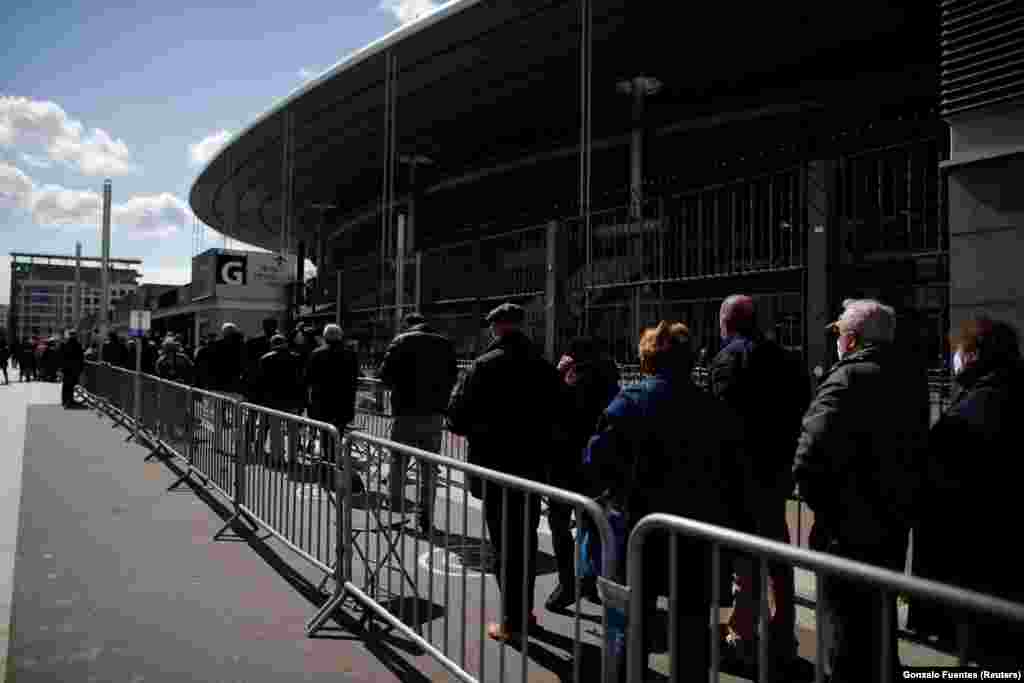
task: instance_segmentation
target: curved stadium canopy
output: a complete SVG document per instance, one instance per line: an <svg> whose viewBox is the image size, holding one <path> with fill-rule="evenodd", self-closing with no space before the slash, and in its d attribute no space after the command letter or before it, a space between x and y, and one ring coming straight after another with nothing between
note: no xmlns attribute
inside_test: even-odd
<svg viewBox="0 0 1024 683"><path fill-rule="evenodd" d="M386 180L392 178L399 200L409 188L404 166L387 175L385 159L426 158L417 171L417 191L427 199L435 233L531 202L575 205L579 192L579 148L581 137L581 1L527 0L516 2L457 0L365 47L284 99L231 140L201 172L190 191L190 203L197 216L212 228L244 242L275 250L281 245L284 188L289 188L284 140L287 127L292 131L291 229L298 239L309 239L322 216L315 206L332 205L325 222L333 229L378 216ZM628 186L628 134L633 122L629 99L616 89L619 82L641 75L656 77L662 84L644 122L654 132L701 126L728 111L754 117L821 105L822 88L808 88L808 83L828 84L840 67L848 74L894 71L894 54L933 62L934 33L908 30L921 16L879 0L866 0L847 12L806 0L783 3L752 3L740 11L728 3L690 3L682 17L675 4L594 0L590 75L595 184ZM647 164L684 165L677 149L660 157L654 148ZM393 114L394 156L388 156L388 120ZM848 90L831 95L833 101L852 107ZM803 93L814 91L817 102L802 102ZM885 82L869 82L864 89L885 89Z"/></svg>

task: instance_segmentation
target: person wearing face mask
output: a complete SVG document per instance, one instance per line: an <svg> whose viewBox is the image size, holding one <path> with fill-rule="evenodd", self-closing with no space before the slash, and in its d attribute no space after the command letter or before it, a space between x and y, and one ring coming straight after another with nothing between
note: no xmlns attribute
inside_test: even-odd
<svg viewBox="0 0 1024 683"><path fill-rule="evenodd" d="M1019 431L1017 423L1024 414L1024 370L1017 331L1009 324L982 316L965 321L950 338L956 387L951 404L931 430L929 442L923 521L914 529L914 574L925 578L948 583L1017 602L1024 602L1024 583L1020 582L1019 565L1008 561L981 562L973 555L965 556L949 550L959 542L950 533L957 529L969 530L971 548L994 551L1006 547L1007 532L997 521L1017 518ZM972 624L971 640L977 648L971 659L997 667L1012 660L1019 649L1024 628L990 623L974 614L952 612L948 607L911 598L907 627L924 636L938 636L941 642L953 648L958 621Z"/></svg>
<svg viewBox="0 0 1024 683"><path fill-rule="evenodd" d="M810 541L810 548L900 572L904 571L910 522L915 513L928 423L927 383L907 356L896 347L894 310L874 300L845 300L842 316L828 327L835 333L839 361L826 373L802 422L793 471L801 495L815 514ZM881 656L878 628L885 598L889 603L891 622L890 652L897 653L896 595L884 598L867 584L820 576L816 594L824 619L817 625L826 631L825 667L833 683L879 679ZM899 657L893 657L894 675L899 667Z"/></svg>

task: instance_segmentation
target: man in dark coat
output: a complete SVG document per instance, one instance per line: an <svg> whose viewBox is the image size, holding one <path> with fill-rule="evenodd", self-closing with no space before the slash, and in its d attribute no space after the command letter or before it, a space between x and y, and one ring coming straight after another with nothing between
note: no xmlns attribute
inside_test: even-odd
<svg viewBox="0 0 1024 683"><path fill-rule="evenodd" d="M569 349L557 365L562 381L561 417L565 440L556 456L551 459L548 469L548 482L559 488L585 493L582 466L583 453L590 439L596 432L598 420L619 391L619 371L613 359L604 350L599 340L589 337L580 337L571 341ZM575 587L575 542L571 530L572 507L548 500L548 521L552 536L552 543L558 567L559 583L544 605L549 611L559 611L576 602ZM581 596L597 602L596 577L583 577L581 581ZM577 520L577 524L581 526L589 520Z"/></svg>
<svg viewBox="0 0 1024 683"><path fill-rule="evenodd" d="M260 361L266 354L271 352L271 340L277 332L278 326L277 320L273 318L265 318L262 323L263 335L251 339L245 342L247 362L247 384L246 391L248 400L258 402L256 397L260 392L261 383L258 377Z"/></svg>
<svg viewBox="0 0 1024 683"><path fill-rule="evenodd" d="M1009 324L982 316L965 322L951 340L954 357L956 391L952 403L930 432L923 513L914 531L913 574L1024 604L1024 585L1017 562L1010 559L980 562L976 555L951 552L965 541L958 534L968 533L970 546L982 552L1005 548L1008 533L1000 521L1018 518L1020 431L1020 420L1024 413L1024 371L1017 332ZM1024 631L1020 624L993 623L981 615L955 612L948 607L911 597L908 627L922 635L936 635L949 646L954 645L958 621L971 624L971 659L997 669L1017 659ZM995 467L978 466L981 458Z"/></svg>
<svg viewBox="0 0 1024 683"><path fill-rule="evenodd" d="M74 389L84 366L84 350L78 340L76 329L68 332L69 337L64 344L61 356L62 370L62 404L64 408L74 408L79 406L74 399Z"/></svg>
<svg viewBox="0 0 1024 683"><path fill-rule="evenodd" d="M524 308L506 302L492 310L485 320L490 324L494 340L467 372L451 397L447 415L449 431L468 437L470 463L528 479L541 480L545 473L545 459L554 447L555 424L561 387L558 373L523 332ZM532 495L528 509L524 492L488 485L484 506L488 529L500 566L503 561L507 572L506 582L498 582L503 595L503 623L488 625L488 634L495 640L508 640L526 632L522 619L524 600L528 613L532 608L536 567L537 532L540 516L540 500ZM482 497L483 487L478 478L470 481L473 496ZM527 545L526 594L522 594L524 565L523 538ZM502 520L503 498L507 494L508 517Z"/></svg>
<svg viewBox="0 0 1024 683"><path fill-rule="evenodd" d="M213 389L237 399L243 398L243 382L246 362L245 349L241 333L237 326L233 323L227 322L222 327L222 336L214 345L210 379Z"/></svg>
<svg viewBox="0 0 1024 683"><path fill-rule="evenodd" d="M836 333L839 361L826 373L803 420L793 471L801 495L815 514L810 541L811 548L900 572L904 571L910 519L915 510L924 441L928 426L927 389L915 369L894 347L895 321L893 309L872 300L845 300L843 315L829 327ZM877 591L861 583L820 576L817 593L828 645L824 661L834 683L879 679L881 657L878 628L883 606ZM898 668L895 594L890 599L892 661Z"/></svg>
<svg viewBox="0 0 1024 683"><path fill-rule="evenodd" d="M117 333L113 331L109 331L107 335L107 339L103 342L101 347L102 361L111 365L120 366L125 366L124 356L126 355L125 349L118 338ZM132 359L134 364L134 355Z"/></svg>
<svg viewBox="0 0 1024 683"><path fill-rule="evenodd" d="M308 390L308 398L311 418L334 425L342 433L349 423L354 419L356 395L360 371L356 354L344 345L342 330L339 325L331 324L324 329L325 344L311 353L305 373Z"/></svg>
<svg viewBox="0 0 1024 683"><path fill-rule="evenodd" d="M458 378L458 370L454 347L449 339L427 324L425 318L416 312L405 317L406 332L396 336L389 346L377 374L383 385L391 389L392 440L433 453L440 453L444 416L452 390ZM433 532L434 491L437 477L436 467L430 463L419 463L419 529L425 533ZM392 506L404 513L405 499L405 475L408 465L408 457L394 451L391 455L391 468L388 476Z"/></svg>
<svg viewBox="0 0 1024 683"><path fill-rule="evenodd" d="M303 394L303 370L299 356L288 349L287 339L282 335L275 334L270 339L271 349L258 360L256 397L262 405L285 412L297 413L301 410L305 402Z"/></svg>
<svg viewBox="0 0 1024 683"><path fill-rule="evenodd" d="M21 381L34 381L36 378L37 366L37 362L34 350L35 346L31 340L25 339L19 348L19 375Z"/></svg>
<svg viewBox="0 0 1024 683"><path fill-rule="evenodd" d="M786 520L786 501L793 490L792 457L800 432L801 420L810 402L810 380L800 359L765 337L758 327L754 300L748 295L733 295L724 300L720 310L721 349L710 364L710 387L713 395L725 403L744 424L746 460L734 475L744 494L739 498L743 508L731 511L734 527L741 531L788 543L789 535ZM727 659L730 654L753 671L756 664L757 609L760 602L760 563L747 555L735 558L735 608L729 622L729 634L722 652ZM773 563L770 567L770 590L774 597L775 613L769 616L771 670L770 679L783 677L796 655L794 588L794 572L789 565Z"/></svg>
<svg viewBox="0 0 1024 683"><path fill-rule="evenodd" d="M196 387L203 389L209 389L212 385L212 377L217 337L215 333L209 333L206 337L200 339L199 346L195 352L194 357L194 363Z"/></svg>

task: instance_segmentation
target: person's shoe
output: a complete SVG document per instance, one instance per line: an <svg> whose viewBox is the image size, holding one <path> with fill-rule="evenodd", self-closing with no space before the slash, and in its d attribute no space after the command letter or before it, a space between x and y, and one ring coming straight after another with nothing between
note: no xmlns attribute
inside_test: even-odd
<svg viewBox="0 0 1024 683"><path fill-rule="evenodd" d="M575 603L576 601L572 594L572 590L566 588L560 583L550 595L545 604L545 609L554 612L562 612Z"/></svg>
<svg viewBox="0 0 1024 683"><path fill-rule="evenodd" d="M598 591L596 579L589 578L581 581L581 597L597 605L602 605L603 603Z"/></svg>
<svg viewBox="0 0 1024 683"><path fill-rule="evenodd" d="M521 642L524 636L522 632L511 630L503 624L495 623L489 623L486 627L486 631L489 638L499 642ZM536 616L531 612L528 619L528 630L535 630L538 626L538 622Z"/></svg>

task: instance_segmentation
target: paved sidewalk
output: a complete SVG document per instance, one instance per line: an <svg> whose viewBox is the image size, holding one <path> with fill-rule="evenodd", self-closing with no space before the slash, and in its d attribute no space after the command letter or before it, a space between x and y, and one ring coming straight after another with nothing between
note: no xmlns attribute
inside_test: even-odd
<svg viewBox="0 0 1024 683"><path fill-rule="evenodd" d="M23 449L25 442L25 427L28 404L60 406L60 384L38 382L23 383L13 381L8 385L0 385L0 435L4 447L0 459L0 671L4 670L9 644L9 629L13 589L13 580L21 491ZM18 377L18 371L8 368L8 375L12 378Z"/></svg>

